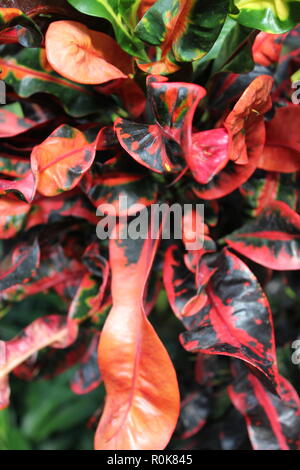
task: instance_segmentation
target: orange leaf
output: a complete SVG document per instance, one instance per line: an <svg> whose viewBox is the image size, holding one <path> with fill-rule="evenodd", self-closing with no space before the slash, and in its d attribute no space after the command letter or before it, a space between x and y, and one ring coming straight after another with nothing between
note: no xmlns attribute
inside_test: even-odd
<svg viewBox="0 0 300 470"><path fill-rule="evenodd" d="M58 128L43 142L34 148L31 154L31 165L32 171L36 179L37 190L45 196L54 196L59 194L63 191L73 189L78 183L86 171L89 169L93 162L96 150L96 141L89 143L83 133L77 129L67 125L63 125Z"/></svg>
<svg viewBox="0 0 300 470"><path fill-rule="evenodd" d="M223 125L229 134L229 151L230 159L239 164L248 164L249 152L261 153L264 143L265 135L264 114L271 108L271 101L270 94L273 82L272 77L265 75L261 75L252 81L246 89L225 120Z"/></svg>
<svg viewBox="0 0 300 470"><path fill-rule="evenodd" d="M99 362L107 393L105 408L96 432L95 445L96 450L145 450L162 449L167 445L176 425L179 412L179 393L175 371L168 354L147 318L143 306L143 293L156 248L157 240L141 240L145 244L140 248L140 240L116 240L110 239L110 260L112 272L112 287L113 307L108 317L101 335L99 350Z"/></svg>
<svg viewBox="0 0 300 470"><path fill-rule="evenodd" d="M132 60L118 45L113 38L103 33L90 30L81 23L73 21L57 21L50 24L46 34L45 40L46 52L48 61L55 71L64 77L79 83L88 84L100 84L112 80L120 78L126 78L128 73L132 72Z"/></svg>

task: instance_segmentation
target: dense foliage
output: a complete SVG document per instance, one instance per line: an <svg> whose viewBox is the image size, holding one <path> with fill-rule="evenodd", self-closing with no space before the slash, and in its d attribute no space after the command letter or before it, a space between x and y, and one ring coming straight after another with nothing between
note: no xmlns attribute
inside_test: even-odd
<svg viewBox="0 0 300 470"><path fill-rule="evenodd" d="M0 107L0 410L0 448L91 448L102 449L278 449L300 449L299 355L294 342L300 337L299 301L300 237L299 194L300 146L300 94L297 88L300 72L300 0L207 0L52 0L0 1L0 79L5 82L7 103ZM186 231L182 239L158 240L162 229L157 228L157 238L133 239L123 237L125 208L119 205L120 196L127 196L129 217L134 218L141 203L147 208L156 203L204 204L204 243L201 249L190 250ZM113 239L99 240L95 228L115 213L118 217ZM193 209L183 217L193 221L199 215ZM96 214L97 206L108 203L102 216Z"/></svg>

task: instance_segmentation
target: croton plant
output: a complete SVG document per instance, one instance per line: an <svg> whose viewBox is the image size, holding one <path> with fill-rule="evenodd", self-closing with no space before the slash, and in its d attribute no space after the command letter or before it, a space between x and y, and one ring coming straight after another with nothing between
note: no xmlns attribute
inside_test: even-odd
<svg viewBox="0 0 300 470"><path fill-rule="evenodd" d="M94 448L99 450L148 449L300 449L299 349L300 321L299 313L300 225L299 204L300 136L300 0L1 0L0 5L0 77L1 81L0 138L0 409L19 403L14 391L20 381L54 381L58 375L71 370L70 389L88 403L93 389L100 396L90 415L89 426L94 429ZM141 204L147 208L158 203L204 205L202 248L190 250L185 230L180 240L171 235L168 240L150 237L134 239L122 236L125 211L133 221ZM97 237L97 225L114 212L117 217L113 236L103 241ZM39 297L39 307L18 309L30 299ZM47 393L34 401L37 408L47 400ZM194 220L199 214L193 209L183 216ZM119 206L120 197L127 197L128 207ZM98 205L108 208L100 216L97 212ZM79 432L86 433L84 422Z"/></svg>

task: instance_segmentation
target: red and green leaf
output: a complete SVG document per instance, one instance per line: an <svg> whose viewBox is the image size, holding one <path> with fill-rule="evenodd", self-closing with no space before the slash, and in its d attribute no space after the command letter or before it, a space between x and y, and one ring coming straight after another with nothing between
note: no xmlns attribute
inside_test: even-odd
<svg viewBox="0 0 300 470"><path fill-rule="evenodd" d="M155 124L148 125L136 123L120 118L115 121L115 128L119 141L122 146L136 161L158 173L174 171L180 169L180 162L183 163L182 154L187 155L192 146L192 122L195 111L198 104L205 94L205 90L201 87L196 85L181 83L167 83L163 80L156 81L156 76L148 80L148 96Z"/></svg>
<svg viewBox="0 0 300 470"><path fill-rule="evenodd" d="M233 384L228 387L229 395L234 405L240 413L244 416L246 423L250 440L254 450L300 450L300 402L299 398L294 390L292 390L294 408L278 397L267 390L261 382L250 372L236 364L234 370L235 380ZM280 381L281 385L290 396L292 387L290 383L281 376Z"/></svg>
<svg viewBox="0 0 300 470"><path fill-rule="evenodd" d="M184 323L188 331L180 334L180 340L185 349L192 352L200 352L208 354L218 354L236 357L250 364L268 377L272 384L276 387L278 374L276 360L272 317L267 299L255 277L246 265L237 257L225 249L218 257L206 258L208 266L205 266L205 258L202 262L204 271L208 271L210 275L208 284L204 284L206 301L200 303L198 310L194 309L193 315L186 317Z"/></svg>
<svg viewBox="0 0 300 470"><path fill-rule="evenodd" d="M97 141L88 139L87 135L77 129L67 125L63 125L58 128L44 141L33 149L31 156L31 168L36 180L36 187L38 192L46 196L55 196L64 191L68 191L74 188L79 182L85 173L92 165L96 151Z"/></svg>
<svg viewBox="0 0 300 470"><path fill-rule="evenodd" d="M15 247L1 262L0 287L0 291L3 291L17 284L23 283L27 283L34 274L40 262L40 250L36 239L31 245L21 244Z"/></svg>
<svg viewBox="0 0 300 470"><path fill-rule="evenodd" d="M168 73L176 71L176 62L180 62L193 61L203 57L212 47L220 32L227 15L228 1L224 0L215 0L208 2L199 2L192 0L157 0L147 11L138 24L135 30L136 34L145 42L155 46L159 46L156 59L149 63L138 61L139 66L145 71L150 69L154 73Z"/></svg>
<svg viewBox="0 0 300 470"><path fill-rule="evenodd" d="M272 202L277 200L285 202L291 209L296 210L299 193L297 186L297 178L295 173L286 174L277 172L265 172L261 171L256 173L245 183L239 188L247 204L247 213L253 217L258 216L260 212L269 206Z"/></svg>
<svg viewBox="0 0 300 470"><path fill-rule="evenodd" d="M56 348L64 348L70 345L76 339L77 331L75 324L66 321L64 317L55 315L39 318L26 327L19 336L7 342L1 341L0 351L1 355L0 368L0 384L5 380L11 371L39 350L48 346ZM7 390L2 391L0 386L1 393L0 398L0 404L2 401L2 407L8 405L7 400L7 395L10 396ZM6 396L5 400L1 397L2 393Z"/></svg>
<svg viewBox="0 0 300 470"><path fill-rule="evenodd" d="M228 245L238 252L257 263L272 269L279 270L293 270L300 269L300 216L285 203L280 201L274 201L256 218L248 222L244 225L225 238Z"/></svg>
<svg viewBox="0 0 300 470"><path fill-rule="evenodd" d="M19 49L14 46L1 47L0 70L0 79L4 80L6 84L12 86L16 93L23 98L27 98L37 93L47 93L59 99L62 105L67 112L73 116L78 117L97 112L103 103L98 94L89 87L69 81L54 72L47 60L45 51L44 49L34 48Z"/></svg>
<svg viewBox="0 0 300 470"><path fill-rule="evenodd" d="M36 47L40 46L43 38L41 31L34 21L17 8L0 8L0 43L18 42L25 47Z"/></svg>
<svg viewBox="0 0 300 470"><path fill-rule="evenodd" d="M106 214L119 216L126 215L135 215L137 211L143 205L147 207L156 202L157 198L157 189L155 183L148 175L130 172L126 173L122 171L108 169L101 174L93 179L92 186L86 190L86 194L95 207L101 206L102 215Z"/></svg>
<svg viewBox="0 0 300 470"><path fill-rule="evenodd" d="M11 199L7 197L2 197L0 200L0 239L6 239L14 237L22 228L24 226L27 215L30 209L30 205L25 202L14 199ZM0 181L0 192L1 190L1 179Z"/></svg>

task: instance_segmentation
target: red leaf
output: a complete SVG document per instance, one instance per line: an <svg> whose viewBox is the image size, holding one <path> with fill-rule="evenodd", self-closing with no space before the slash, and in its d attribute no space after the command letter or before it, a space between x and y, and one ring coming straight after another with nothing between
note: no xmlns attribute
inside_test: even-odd
<svg viewBox="0 0 300 470"><path fill-rule="evenodd" d="M79 83L88 84L100 84L112 80L120 78L126 78L127 74L131 72L131 62L130 58L118 45L111 37L103 33L90 30L84 25L80 23L72 21L57 21L50 24L45 37L45 42L47 57L48 61L55 71L68 79Z"/></svg>
<svg viewBox="0 0 300 470"><path fill-rule="evenodd" d="M168 355L145 314L142 301L145 285L154 256L157 242L150 239L144 240L116 240L110 239L110 261L112 272L112 287L113 307L107 319L101 336L99 350L99 362L107 394L104 411L97 429L95 440L96 449L130 450L163 449L168 443L176 424L179 411L179 395L175 371ZM118 224L117 228L124 229Z"/></svg>
<svg viewBox="0 0 300 470"><path fill-rule="evenodd" d="M56 315L50 315L50 316L39 318L26 327L20 335L9 341L5 342L1 341L0 346L1 352L0 356L2 359L0 365L0 384L6 379L9 373L36 352L43 348L50 346L56 348L64 348L70 345L75 339L77 335L77 329L74 323L66 322L64 317ZM2 397L8 394L7 389L2 390L0 385L0 404L8 405L7 399Z"/></svg>
<svg viewBox="0 0 300 470"><path fill-rule="evenodd" d="M267 299L255 277L246 265L237 257L225 249L220 255L207 255L202 260L205 280L202 284L205 295L204 302L200 303L198 310L193 309L193 315L185 316L182 320L188 331L180 334L180 340L185 349L192 352L200 352L208 354L218 354L236 357L252 365L266 376L276 388L278 384L278 374L276 360L272 317Z"/></svg>
<svg viewBox="0 0 300 470"><path fill-rule="evenodd" d="M300 141L299 132L300 110L299 105L294 105L290 104L288 106L277 108L276 113L272 120L266 122L266 142L258 164L258 167L265 170L276 171L287 173L298 171L300 168Z"/></svg>
<svg viewBox="0 0 300 470"><path fill-rule="evenodd" d="M300 269L300 216L285 203L280 201L274 201L256 218L250 221L240 228L224 238L230 247L257 263L272 269L283 270L293 270Z"/></svg>
<svg viewBox="0 0 300 470"><path fill-rule="evenodd" d="M300 401L295 391L293 392L295 399L294 403L295 409L291 408L288 404L277 396L268 391L255 376L246 370L237 365L234 369L236 379L233 385L230 385L228 389L230 398L237 409L245 418L248 430L249 437L254 450L300 450ZM281 386L291 391L292 387L283 377L280 377Z"/></svg>
<svg viewBox="0 0 300 470"><path fill-rule="evenodd" d="M271 101L270 94L273 81L271 77L266 75L261 75L252 81L235 105L233 109L226 118L224 122L224 126L227 130L230 138L229 149L230 159L239 164L246 164L250 153L260 154L264 145L265 133L263 115L271 108Z"/></svg>
<svg viewBox="0 0 300 470"><path fill-rule="evenodd" d="M229 158L228 147L228 135L225 129L219 128L221 129L213 129L196 133L192 137L192 149L187 150L185 158L196 181L203 184L207 184L212 178L224 168L227 163Z"/></svg>

